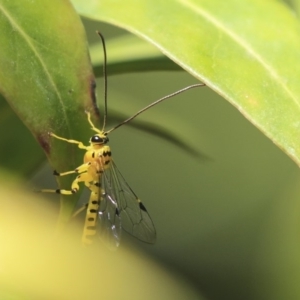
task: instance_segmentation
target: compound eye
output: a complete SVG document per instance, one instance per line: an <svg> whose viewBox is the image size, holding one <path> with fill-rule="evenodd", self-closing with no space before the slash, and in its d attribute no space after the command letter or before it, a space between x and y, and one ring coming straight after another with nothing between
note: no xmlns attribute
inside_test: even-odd
<svg viewBox="0 0 300 300"><path fill-rule="evenodd" d="M104 142L102 138L100 136L96 135L95 135L91 138L91 142L96 143L103 143Z"/></svg>

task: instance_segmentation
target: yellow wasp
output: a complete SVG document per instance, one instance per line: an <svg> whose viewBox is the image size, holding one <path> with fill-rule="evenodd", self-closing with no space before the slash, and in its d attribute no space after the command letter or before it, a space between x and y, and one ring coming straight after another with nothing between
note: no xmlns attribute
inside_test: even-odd
<svg viewBox="0 0 300 300"><path fill-rule="evenodd" d="M107 95L106 50L104 38L99 32L97 32L101 39L103 47L104 59L104 83L105 87L104 92L105 110L102 130L96 128L91 120L90 112L87 112L87 118L92 130L96 133L90 138L88 147L79 141L61 137L53 133L48 133L52 137L73 144L77 144L78 148L82 149L86 151L82 164L74 170L61 173L54 171L54 175L59 176L63 176L71 174L79 174L72 183L70 190L62 189L53 190L51 189L44 189L40 192L57 193L65 195L70 195L76 193L79 189L79 183L82 181L91 192L90 198L88 204L76 212L74 216L87 207L87 210L82 238L82 242L85 246L91 244L98 230L101 237L107 240L112 247L116 247L120 244L121 228L141 241L149 243L154 243L156 239L156 231L153 223L144 205L127 183L116 166L112 158L111 150L108 144L108 134L122 125L127 123L143 112L156 104L194 87L204 86L204 84L194 84L162 98L145 107L134 115L113 128L107 131L105 129L107 110Z"/></svg>

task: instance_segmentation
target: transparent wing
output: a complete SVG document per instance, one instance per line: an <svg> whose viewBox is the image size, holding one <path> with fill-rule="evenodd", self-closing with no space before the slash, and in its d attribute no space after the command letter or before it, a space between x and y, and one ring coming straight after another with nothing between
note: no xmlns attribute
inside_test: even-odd
<svg viewBox="0 0 300 300"><path fill-rule="evenodd" d="M121 231L122 233L121 225L121 221L118 206L116 201L107 193L106 194L103 189L99 194L100 200L100 204L98 212L97 232L100 238L107 246L109 248L113 250L119 246L121 238Z"/></svg>
<svg viewBox="0 0 300 300"><path fill-rule="evenodd" d="M106 199L106 202L115 203L116 213L121 220L122 228L130 234L143 242L154 243L156 239L156 231L153 223L144 205L131 189L118 169L112 159L111 161L110 168L106 169L102 175L103 199Z"/></svg>

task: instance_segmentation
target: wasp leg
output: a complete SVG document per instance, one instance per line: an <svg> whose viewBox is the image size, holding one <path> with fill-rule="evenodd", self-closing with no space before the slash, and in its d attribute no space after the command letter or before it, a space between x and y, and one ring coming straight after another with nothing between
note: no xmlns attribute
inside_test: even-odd
<svg viewBox="0 0 300 300"><path fill-rule="evenodd" d="M90 112L86 111L87 116L89 124L91 125L91 129L96 132L98 133L102 133L101 132L98 128L97 129L91 120L91 116Z"/></svg>
<svg viewBox="0 0 300 300"><path fill-rule="evenodd" d="M76 211L75 212L72 216L73 219L75 217L88 207L88 203L87 203L81 207Z"/></svg>
<svg viewBox="0 0 300 300"><path fill-rule="evenodd" d="M81 173L86 172L89 168L91 164L91 162L86 162L88 163L85 163L76 168L75 170L63 172L61 173L59 173L55 170L54 169L53 175L58 176L63 176L76 173Z"/></svg>
<svg viewBox="0 0 300 300"><path fill-rule="evenodd" d="M83 173L79 175L78 175L73 182L71 186L71 190L60 189L56 190L56 194L57 193L65 195L71 195L77 192L78 192L79 188L79 182L87 182L92 181L93 178L92 177L89 173Z"/></svg>
<svg viewBox="0 0 300 300"><path fill-rule="evenodd" d="M77 176L73 182L72 183L71 188L70 190L60 189L43 189L38 192L55 193L66 195L71 195L79 191L79 182L85 182L87 183L92 181L93 179L91 175L89 173L85 172ZM78 169L82 172L88 170L88 164L84 164L77 168ZM66 175L65 173L73 172L75 171L71 171L63 173L60 174L60 176L62 176L61 174Z"/></svg>
<svg viewBox="0 0 300 300"><path fill-rule="evenodd" d="M78 145L78 148L87 150L88 148L88 146L85 146L82 142L70 139L68 139L58 136L55 134L50 132L49 134L50 136L55 138L69 143L76 144Z"/></svg>

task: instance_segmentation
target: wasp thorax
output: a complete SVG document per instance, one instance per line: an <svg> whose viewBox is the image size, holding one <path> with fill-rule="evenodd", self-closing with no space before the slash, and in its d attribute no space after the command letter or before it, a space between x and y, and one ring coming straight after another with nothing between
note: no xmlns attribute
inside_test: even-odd
<svg viewBox="0 0 300 300"><path fill-rule="evenodd" d="M90 140L91 143L98 144L105 144L109 141L108 137L99 135L100 134L95 134L97 135L92 136Z"/></svg>

